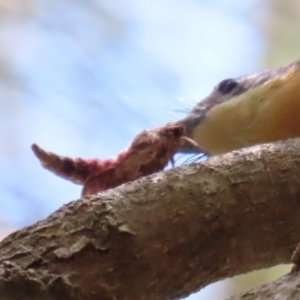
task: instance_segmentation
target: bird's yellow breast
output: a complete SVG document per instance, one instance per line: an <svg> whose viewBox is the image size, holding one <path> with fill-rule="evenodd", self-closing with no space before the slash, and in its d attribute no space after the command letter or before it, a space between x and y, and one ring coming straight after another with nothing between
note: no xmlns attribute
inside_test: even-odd
<svg viewBox="0 0 300 300"><path fill-rule="evenodd" d="M213 155L227 152L252 145L286 139L300 136L300 68L298 63L287 70L285 73L270 79L263 84L252 88L240 95L224 102L210 109L202 120L192 133L192 137L208 154Z"/></svg>

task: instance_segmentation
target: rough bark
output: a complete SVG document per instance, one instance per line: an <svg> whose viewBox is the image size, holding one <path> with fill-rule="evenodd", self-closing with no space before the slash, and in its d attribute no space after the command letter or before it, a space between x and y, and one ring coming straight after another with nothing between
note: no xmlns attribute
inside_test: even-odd
<svg viewBox="0 0 300 300"><path fill-rule="evenodd" d="M69 203L45 219L10 235L0 243L0 299L41 299L104 300L177 299L218 280L254 270L288 262L300 238L300 138L289 141L255 147L212 158L206 161L165 171L99 194ZM243 297L233 299L260 299Z"/></svg>
<svg viewBox="0 0 300 300"><path fill-rule="evenodd" d="M297 271L296 273L288 274L270 283L259 286L248 291L231 297L226 300L272 300L276 299L281 300L300 300L300 288L299 290L300 282L300 275Z"/></svg>

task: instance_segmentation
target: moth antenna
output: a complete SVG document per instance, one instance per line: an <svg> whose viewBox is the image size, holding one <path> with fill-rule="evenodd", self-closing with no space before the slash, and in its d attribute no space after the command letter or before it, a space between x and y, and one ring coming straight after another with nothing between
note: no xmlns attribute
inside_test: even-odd
<svg viewBox="0 0 300 300"><path fill-rule="evenodd" d="M95 159L86 160L79 158L72 159L71 157L61 156L51 152L48 152L44 150L36 144L32 144L31 147L34 153L40 161L43 167L59 176L63 178L71 181L77 184L83 184L87 178L95 169L99 168L101 162L99 160Z"/></svg>

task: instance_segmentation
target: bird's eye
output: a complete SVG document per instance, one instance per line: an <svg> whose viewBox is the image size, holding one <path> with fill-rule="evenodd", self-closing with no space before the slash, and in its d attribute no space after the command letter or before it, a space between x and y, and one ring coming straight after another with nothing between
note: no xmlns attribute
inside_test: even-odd
<svg viewBox="0 0 300 300"><path fill-rule="evenodd" d="M222 93L224 95L230 92L237 86L238 82L236 80L232 79L226 79L222 81L221 81L218 86L218 91Z"/></svg>

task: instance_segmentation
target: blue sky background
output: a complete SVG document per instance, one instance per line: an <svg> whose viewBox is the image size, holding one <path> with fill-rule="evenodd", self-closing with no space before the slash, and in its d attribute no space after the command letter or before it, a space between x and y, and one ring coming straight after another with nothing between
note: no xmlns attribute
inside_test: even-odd
<svg viewBox="0 0 300 300"><path fill-rule="evenodd" d="M260 34L253 25L252 18L258 8L256 1L193 1L166 0L140 1L108 1L94 2L68 1L54 2L42 0L34 3L27 15L21 17L20 12L8 11L6 20L0 29L0 56L10 64L6 67L11 74L11 81L6 80L1 84L0 117L2 147L1 154L0 193L1 208L0 217L2 222L14 226L22 226L47 215L62 204L79 197L80 187L56 177L42 169L30 149L30 143L35 142L47 149L63 155L102 158L113 156L126 147L139 131L181 118L195 103L209 93L215 84L222 79L248 73L261 68L257 63L263 44Z"/></svg>
<svg viewBox="0 0 300 300"><path fill-rule="evenodd" d="M127 146L136 134L146 128L152 128L180 118L198 101L207 95L217 83L223 79L262 70L261 54L264 50L264 40L257 24L258 20L268 13L268 2L249 0L197 0L161 0L143 1L133 0L123 1L107 0L95 1L65 0L59 1L47 0L27 1L2 4L0 29L0 137L2 142L0 146L0 220L2 227L19 228L45 217L65 203L78 198L81 188L42 169L29 146L34 142L46 149L62 155L105 158L115 155ZM188 299L200 299L192 296Z"/></svg>

